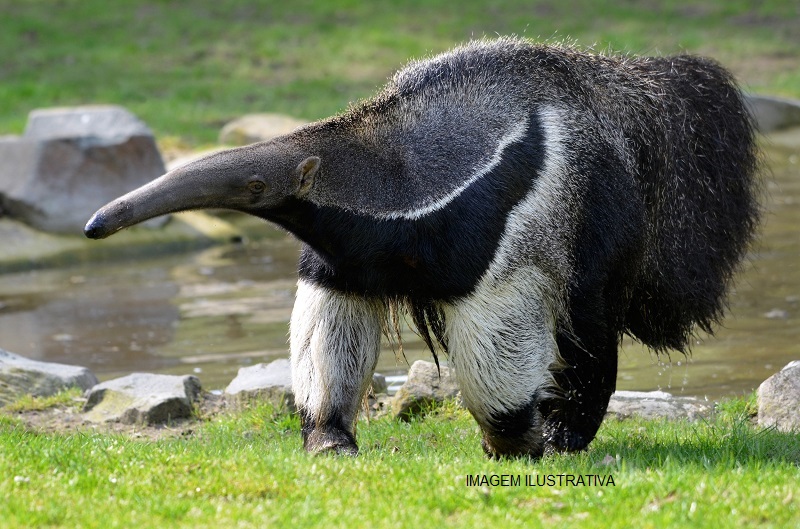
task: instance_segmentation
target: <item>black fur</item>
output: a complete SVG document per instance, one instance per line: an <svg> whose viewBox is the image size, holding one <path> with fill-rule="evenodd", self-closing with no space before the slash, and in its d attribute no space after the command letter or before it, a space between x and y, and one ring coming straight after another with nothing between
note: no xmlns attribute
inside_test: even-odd
<svg viewBox="0 0 800 529"><path fill-rule="evenodd" d="M544 455L544 447L540 438L535 434L541 430L542 416L538 409L542 398L539 392L534 392L529 401L524 405L516 409L493 415L485 421L480 421L483 432L482 446L487 456L494 458L523 456L538 457Z"/></svg>
<svg viewBox="0 0 800 529"><path fill-rule="evenodd" d="M358 451L354 436L349 427L337 414L322 421L315 421L306 411L301 409L299 413L301 421L301 431L304 447L308 451L313 453L332 452L348 455L356 455Z"/></svg>
<svg viewBox="0 0 800 529"><path fill-rule="evenodd" d="M530 117L528 132L522 141L509 146L501 163L454 199L447 207L418 219L380 219L331 207L317 206L310 203L293 204L286 208L286 218L271 217L286 226L303 226L293 232L305 242L299 268L300 277L330 288L366 295L389 297L406 297L423 302L434 300L448 300L469 294L485 272L495 253L510 210L529 193L542 163L542 132L535 115ZM304 217L300 223L296 216L302 210Z"/></svg>

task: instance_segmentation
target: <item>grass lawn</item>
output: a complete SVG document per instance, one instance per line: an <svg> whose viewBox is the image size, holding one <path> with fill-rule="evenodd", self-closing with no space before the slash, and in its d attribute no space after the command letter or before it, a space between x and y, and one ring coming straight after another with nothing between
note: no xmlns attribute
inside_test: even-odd
<svg viewBox="0 0 800 529"><path fill-rule="evenodd" d="M754 400L725 402L716 418L701 423L608 419L588 451L579 454L551 456L539 461L487 461L479 447L477 426L465 411L449 404L423 419L404 424L386 417L358 423L361 454L356 458L306 455L300 447L299 419L265 405L201 422L188 434L160 440L86 432L39 433L26 429L8 410L0 418L0 518L3 527L493 527L541 527L559 524L579 528L693 527L717 529L721 527L787 528L800 526L800 436L755 428L748 420ZM75 405L66 399L57 405L66 410Z"/></svg>
<svg viewBox="0 0 800 529"><path fill-rule="evenodd" d="M463 1L409 0L398 2L363 2L359 0L270 2L246 0L157 1L121 0L110 4L97 0L0 0L0 134L22 132L28 111L39 107L113 102L127 107L152 126L164 149L212 144L222 124L247 112L281 112L308 119L324 118L373 93L392 72L411 58L439 52L474 37L515 34L537 39L573 39L582 46L641 54L689 52L711 55L736 72L748 90L800 98L800 14L795 1L767 0L755 3L743 0L615 2L536 0Z"/></svg>

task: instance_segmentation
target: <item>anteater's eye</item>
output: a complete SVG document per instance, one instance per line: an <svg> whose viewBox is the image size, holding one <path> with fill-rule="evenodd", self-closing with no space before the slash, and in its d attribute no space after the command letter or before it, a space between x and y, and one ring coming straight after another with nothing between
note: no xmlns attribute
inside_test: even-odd
<svg viewBox="0 0 800 529"><path fill-rule="evenodd" d="M265 191L267 186L263 181L258 180L254 180L248 183L248 188L252 194L259 194Z"/></svg>

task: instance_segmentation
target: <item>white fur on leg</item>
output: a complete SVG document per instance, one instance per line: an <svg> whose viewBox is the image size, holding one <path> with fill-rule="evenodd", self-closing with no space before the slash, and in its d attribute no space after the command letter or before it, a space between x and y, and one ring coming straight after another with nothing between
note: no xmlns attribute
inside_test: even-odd
<svg viewBox="0 0 800 529"><path fill-rule="evenodd" d="M291 319L290 341L293 388L297 405L307 413L309 417L318 423L338 414L349 427L355 419L359 404L371 381L379 353L382 327L385 320L385 308L381 301L340 293L300 280Z"/></svg>
<svg viewBox="0 0 800 529"><path fill-rule="evenodd" d="M548 283L537 269L530 267L516 271L500 282L485 278L471 295L454 302L441 305L446 320L446 336L450 362L453 367L465 402L470 410L480 422L520 408L528 404L535 391L545 394L553 383L550 367L557 358L557 347L554 336L555 315L548 300L550 296L542 287Z"/></svg>

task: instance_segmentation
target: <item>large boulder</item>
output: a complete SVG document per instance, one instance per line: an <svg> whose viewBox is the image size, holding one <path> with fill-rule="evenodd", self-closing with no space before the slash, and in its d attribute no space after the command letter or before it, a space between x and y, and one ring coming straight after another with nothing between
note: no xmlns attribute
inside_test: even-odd
<svg viewBox="0 0 800 529"><path fill-rule="evenodd" d="M142 121L120 106L85 106L36 110L31 113L23 137L0 137L0 215L8 215L42 231L79 234L91 214L107 202L164 174L165 168L151 131Z"/></svg>
<svg viewBox="0 0 800 529"><path fill-rule="evenodd" d="M765 427L775 427L779 430L789 432L795 431L800 433L800 361L793 361L788 364L779 372L771 376L759 386L757 394L758 406L758 424Z"/></svg>
<svg viewBox="0 0 800 529"><path fill-rule="evenodd" d="M219 142L228 145L244 145L261 141L266 141L288 133L305 124L306 122L285 115L265 113L267 114L249 114L236 119L226 124L220 132Z"/></svg>
<svg viewBox="0 0 800 529"><path fill-rule="evenodd" d="M98 381L94 374L84 367L36 361L0 349L0 406L11 403L23 396L28 395L43 397L53 395L63 390L74 387L78 387L85 390L94 386Z"/></svg>
<svg viewBox="0 0 800 529"><path fill-rule="evenodd" d="M93 387L89 393L84 409L84 418L92 422L120 422L126 424L159 424L178 419L189 418L193 415L193 403L200 397L201 383L195 376L181 376L135 373L128 376L104 382Z"/></svg>

